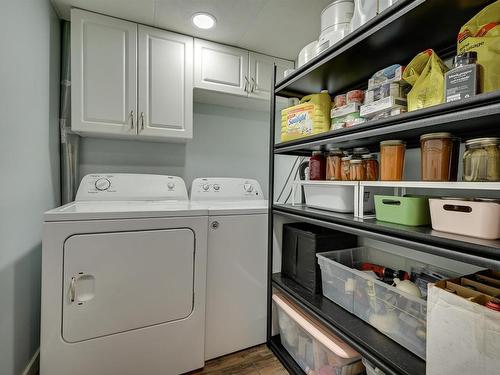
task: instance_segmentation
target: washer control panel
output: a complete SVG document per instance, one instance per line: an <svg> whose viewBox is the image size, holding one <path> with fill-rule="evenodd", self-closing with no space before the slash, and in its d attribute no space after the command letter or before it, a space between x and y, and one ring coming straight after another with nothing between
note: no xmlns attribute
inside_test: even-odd
<svg viewBox="0 0 500 375"><path fill-rule="evenodd" d="M90 201L99 200L108 201L112 200L117 201L144 200L179 200L184 201L188 200L188 196L186 186L182 178L174 176L141 174L89 174L84 177L81 182L76 197L75 201Z"/></svg>
<svg viewBox="0 0 500 375"><path fill-rule="evenodd" d="M191 201L218 200L224 200L229 201L233 200L237 201L242 200L261 200L265 199L259 182L253 179L235 178L196 178L191 185Z"/></svg>

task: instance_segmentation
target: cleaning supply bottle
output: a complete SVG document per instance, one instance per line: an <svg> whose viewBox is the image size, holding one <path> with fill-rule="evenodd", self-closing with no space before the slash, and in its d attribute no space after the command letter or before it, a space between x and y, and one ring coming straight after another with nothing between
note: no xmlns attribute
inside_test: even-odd
<svg viewBox="0 0 500 375"><path fill-rule="evenodd" d="M364 24L377 15L378 5L378 0L355 0L353 16L351 20L351 32L355 30Z"/></svg>

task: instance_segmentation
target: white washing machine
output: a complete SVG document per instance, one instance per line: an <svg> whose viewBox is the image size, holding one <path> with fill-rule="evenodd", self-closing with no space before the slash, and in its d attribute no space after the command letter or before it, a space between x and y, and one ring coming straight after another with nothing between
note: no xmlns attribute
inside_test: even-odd
<svg viewBox="0 0 500 375"><path fill-rule="evenodd" d="M184 182L180 177L153 175L114 174L103 175L86 175L80 185L75 202L47 212L44 217L42 273L41 350L40 375L97 375L178 374L202 367L204 362L205 300L207 226L207 210L192 208Z"/></svg>
<svg viewBox="0 0 500 375"><path fill-rule="evenodd" d="M193 181L191 188L191 201L207 208L209 213L207 279L205 359L210 359L266 342L266 326L267 260L268 216L268 204L263 195L260 185L256 180L236 178L198 178Z"/></svg>

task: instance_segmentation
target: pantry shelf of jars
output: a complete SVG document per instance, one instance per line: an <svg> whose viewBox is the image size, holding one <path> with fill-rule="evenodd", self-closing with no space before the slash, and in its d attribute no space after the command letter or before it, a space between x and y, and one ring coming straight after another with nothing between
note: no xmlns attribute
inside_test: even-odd
<svg viewBox="0 0 500 375"><path fill-rule="evenodd" d="M285 232L296 223L340 233L343 241L365 239L418 252L432 267L432 259L443 258L451 262L487 269L491 272L500 271L499 207L500 185L500 89L476 88L472 95L452 98L456 91L450 91L448 101L445 81L444 97L421 103L410 93L418 84L408 85L408 70L418 58L446 62L448 66L442 73L446 82L448 69L478 66L475 53L457 56L457 35L462 26L493 1L453 2L442 0L400 0L285 77L275 78L271 92L270 149L268 288L268 345L292 374L327 374L327 365L320 370L310 367L289 347L291 338L283 336L284 300L295 306L337 338L350 346L373 367L366 370L369 375L376 368L386 374L426 374L426 295L419 293L419 299L395 297L399 319L415 320L413 332L403 332L402 323L393 331L384 328L385 321L377 321L365 312L373 308L371 298L363 311L356 307L356 298L363 298L363 291L350 292L355 303L340 299L336 292L319 287L309 287L290 273ZM289 199L283 202L273 201L276 173L279 158L309 157L309 179L293 181ZM323 272L332 266L350 272L339 253L354 259L369 250L355 245L321 251L314 249L313 257ZM283 124L306 104L313 106L312 125L308 131L298 136ZM420 180L404 180L404 155L409 152L419 153ZM456 222L450 214L478 212L485 209L492 219ZM341 278L333 282L347 297L349 280L344 283ZM278 98L289 98L289 107L282 110L277 108ZM326 99L329 104L327 119L323 121L320 109ZM302 347L299 339L297 348L307 358L307 345ZM396 280L384 294L394 294ZM306 261L296 255L296 268ZM393 97L387 100L387 96L406 97L400 104ZM376 108L381 99L386 99L385 107ZM397 211L409 207L411 216ZM334 209L340 198L344 209ZM357 373L354 367L343 367L353 373ZM417 284L412 267L411 280ZM365 281L367 285L384 283Z"/></svg>

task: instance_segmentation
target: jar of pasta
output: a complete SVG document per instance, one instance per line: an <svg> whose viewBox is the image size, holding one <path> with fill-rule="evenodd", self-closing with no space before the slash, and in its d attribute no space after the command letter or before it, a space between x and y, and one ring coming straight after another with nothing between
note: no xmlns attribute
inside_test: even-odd
<svg viewBox="0 0 500 375"><path fill-rule="evenodd" d="M482 138L472 139L465 142L465 150L463 158L463 177L464 181L474 181L496 182L500 181L500 138L493 137L489 138Z"/></svg>
<svg viewBox="0 0 500 375"><path fill-rule="evenodd" d="M380 143L380 179L383 181L401 181L403 177L404 161L406 144L403 140L388 140Z"/></svg>
<svg viewBox="0 0 500 375"><path fill-rule="evenodd" d="M352 156L346 156L341 159L341 180L344 181L350 181L350 161L352 160Z"/></svg>
<svg viewBox="0 0 500 375"><path fill-rule="evenodd" d="M342 180L341 165L341 160L343 156L343 152L337 148L333 148L328 154L326 162L326 180Z"/></svg>
<svg viewBox="0 0 500 375"><path fill-rule="evenodd" d="M379 176L379 165L376 154L365 154L363 155L362 156L363 164L365 172L366 180L369 181L377 181Z"/></svg>
<svg viewBox="0 0 500 375"><path fill-rule="evenodd" d="M365 170L362 159L351 159L350 161L349 176L351 181L362 181L366 180L366 175Z"/></svg>

